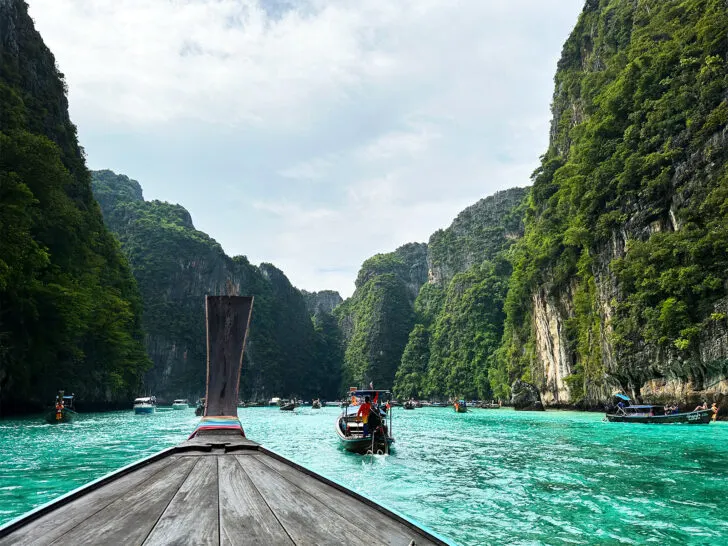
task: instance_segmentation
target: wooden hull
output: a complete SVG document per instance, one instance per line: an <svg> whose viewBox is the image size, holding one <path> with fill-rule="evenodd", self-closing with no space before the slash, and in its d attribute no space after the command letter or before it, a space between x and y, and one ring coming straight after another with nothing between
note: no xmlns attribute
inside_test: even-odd
<svg viewBox="0 0 728 546"><path fill-rule="evenodd" d="M47 423L52 424L69 423L73 421L77 414L75 411L65 408L62 411L60 419L57 419L56 412L55 410L50 411L45 415L45 419Z"/></svg>
<svg viewBox="0 0 728 546"><path fill-rule="evenodd" d="M97 480L0 527L0 546L67 544L139 545L196 544L242 546L249 544L303 546L314 544L376 544L432 546L451 543L414 522L239 435L217 433L197 437Z"/></svg>
<svg viewBox="0 0 728 546"><path fill-rule="evenodd" d="M713 414L712 410L702 410L693 412L668 415L658 415L654 416L644 415L635 415L607 414L606 417L609 422L630 423L657 424L709 424L712 419Z"/></svg>
<svg viewBox="0 0 728 546"><path fill-rule="evenodd" d="M292 411L294 410L296 406L293 404L287 404L280 407L281 412L282 411Z"/></svg>

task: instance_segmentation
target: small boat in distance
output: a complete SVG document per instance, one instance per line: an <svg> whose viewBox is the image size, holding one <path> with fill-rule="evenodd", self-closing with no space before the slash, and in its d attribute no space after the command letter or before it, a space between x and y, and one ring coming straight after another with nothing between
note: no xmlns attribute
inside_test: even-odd
<svg viewBox="0 0 728 546"><path fill-rule="evenodd" d="M59 391L55 401L54 408L50 411L46 413L45 418L46 422L50 424L71 423L77 414L74 408L74 395L64 395L64 391Z"/></svg>
<svg viewBox="0 0 728 546"><path fill-rule="evenodd" d="M385 404L391 395L390 391L369 389L371 390L351 390L349 394L350 398L337 420L335 427L341 446L348 451L361 454L387 454L395 440L391 435L392 421L392 410L385 411ZM368 429L368 435L364 435L364 425L356 418L361 404L368 395L372 408L369 416Z"/></svg>
<svg viewBox="0 0 728 546"><path fill-rule="evenodd" d="M321 409L321 403L319 399L314 399L312 403L312 409Z"/></svg>
<svg viewBox="0 0 728 546"><path fill-rule="evenodd" d="M172 404L172 408L176 410L183 410L188 408L188 403L187 399L175 399Z"/></svg>
<svg viewBox="0 0 728 546"><path fill-rule="evenodd" d="M416 405L414 401L410 399L404 402L403 407L406 410L414 410L416 407Z"/></svg>
<svg viewBox="0 0 728 546"><path fill-rule="evenodd" d="M289 401L282 400L280 404L280 408L278 408L282 411L293 411L298 405L295 400L296 399L293 399Z"/></svg>
<svg viewBox="0 0 728 546"><path fill-rule="evenodd" d="M201 416L204 414L205 404L205 397L198 399L197 406L196 405L195 415L197 416Z"/></svg>
<svg viewBox="0 0 728 546"><path fill-rule="evenodd" d="M134 400L133 407L135 414L154 414L156 407L156 396L151 396L149 397L139 397Z"/></svg>
<svg viewBox="0 0 728 546"><path fill-rule="evenodd" d="M467 405L465 401L466 400L459 400L454 402L453 407L454 405L454 410L459 413L465 413L469 410L467 410Z"/></svg>

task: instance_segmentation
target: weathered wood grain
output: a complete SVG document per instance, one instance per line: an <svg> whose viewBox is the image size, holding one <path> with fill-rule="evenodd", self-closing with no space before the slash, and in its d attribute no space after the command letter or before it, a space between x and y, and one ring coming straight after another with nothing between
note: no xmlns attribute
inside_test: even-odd
<svg viewBox="0 0 728 546"><path fill-rule="evenodd" d="M132 490L178 460L176 456L171 456L139 469L83 496L59 508L19 529L5 538L0 539L0 546L23 545L30 545L39 546L49 544L68 531L97 512L105 508L119 497Z"/></svg>
<svg viewBox="0 0 728 546"><path fill-rule="evenodd" d="M198 457L197 463L171 501L144 543L145 546L173 545L218 545L220 541L218 509L218 474L217 461L219 457Z"/></svg>
<svg viewBox="0 0 728 546"><path fill-rule="evenodd" d="M95 544L114 545L141 544L154 526L162 513L176 493L197 461L195 458L179 458L170 465L116 500L91 516L57 539L51 544Z"/></svg>
<svg viewBox="0 0 728 546"><path fill-rule="evenodd" d="M297 545L318 545L365 544L370 545L383 543L374 539L365 531L352 524L318 500L307 494L255 457L245 456L236 456L236 458L252 481L288 534Z"/></svg>
<svg viewBox="0 0 728 546"><path fill-rule="evenodd" d="M310 497L316 498L348 521L362 529L363 532L387 545L408 546L413 538L417 545L435 545L423 535L373 508L333 487L315 479L280 461L264 454L255 454L256 458L306 493Z"/></svg>
<svg viewBox="0 0 728 546"><path fill-rule="evenodd" d="M294 545L291 540L247 475L233 456L226 455L218 457L219 481L220 522L220 544L227 546L252 545L269 545L273 546Z"/></svg>
<svg viewBox="0 0 728 546"><path fill-rule="evenodd" d="M207 384L205 416L237 416L238 389L244 349L252 311L253 296L206 296L207 352Z"/></svg>

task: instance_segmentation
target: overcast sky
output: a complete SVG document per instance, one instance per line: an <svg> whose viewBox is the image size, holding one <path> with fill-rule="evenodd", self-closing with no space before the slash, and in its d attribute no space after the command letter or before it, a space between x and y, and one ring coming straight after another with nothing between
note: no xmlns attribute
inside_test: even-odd
<svg viewBox="0 0 728 546"><path fill-rule="evenodd" d="M447 227L461 209L498 190L526 184L547 144L554 71L563 43L576 22L584 0L27 0L36 25L67 78L71 113L91 169L111 169L141 182L145 197L178 203L189 209L196 227L218 240L229 255L244 254L254 263L270 262L282 269L296 286L309 290L336 289L348 297L363 259L413 241L425 242L435 229Z"/></svg>

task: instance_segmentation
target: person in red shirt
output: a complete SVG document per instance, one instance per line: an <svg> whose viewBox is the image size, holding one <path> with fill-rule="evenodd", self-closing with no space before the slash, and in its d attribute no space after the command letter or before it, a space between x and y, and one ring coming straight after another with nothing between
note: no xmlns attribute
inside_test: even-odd
<svg viewBox="0 0 728 546"><path fill-rule="evenodd" d="M372 407L370 401L370 396L365 396L364 403L361 404L357 413L357 419L361 418L361 420L363 423L363 435L366 436L368 435L368 425L369 415L371 411Z"/></svg>

